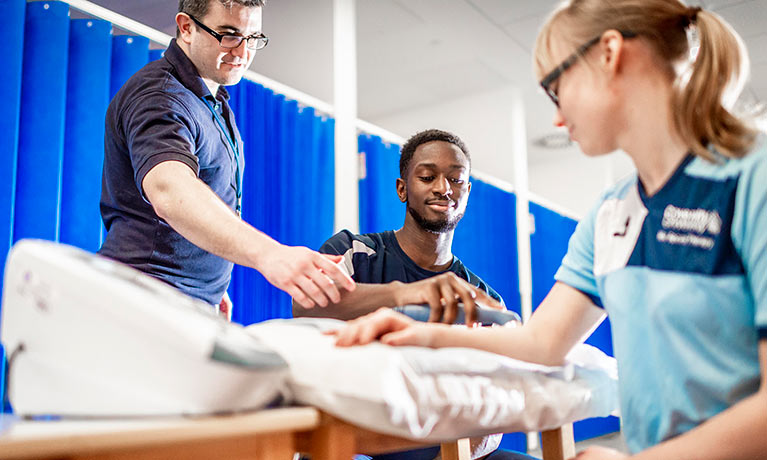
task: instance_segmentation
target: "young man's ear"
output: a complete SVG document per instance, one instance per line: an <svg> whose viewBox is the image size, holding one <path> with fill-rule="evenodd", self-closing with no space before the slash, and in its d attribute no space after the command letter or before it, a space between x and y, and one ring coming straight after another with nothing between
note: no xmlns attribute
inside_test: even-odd
<svg viewBox="0 0 767 460"><path fill-rule="evenodd" d="M397 178L396 181L396 188L397 194L401 202L404 203L407 201L407 190L405 181L401 178Z"/></svg>

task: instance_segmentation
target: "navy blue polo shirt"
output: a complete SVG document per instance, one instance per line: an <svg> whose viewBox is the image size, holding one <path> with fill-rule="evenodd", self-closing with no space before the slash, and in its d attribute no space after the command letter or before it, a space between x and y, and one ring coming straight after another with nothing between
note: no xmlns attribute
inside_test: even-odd
<svg viewBox="0 0 767 460"><path fill-rule="evenodd" d="M237 173L241 174L243 161L230 142L231 138L242 153L242 143L228 100L228 93L222 86L215 97L209 91L192 62L173 40L162 59L149 63L129 79L110 103L106 117L105 150L101 203L101 214L108 233L99 253L122 262L171 284L187 294L210 303L219 303L229 283L233 264L194 245L178 233L157 215L143 193L142 182L145 176L154 166L166 161L179 161L190 167L200 179L234 211L237 203ZM218 112L218 122L213 112Z"/></svg>

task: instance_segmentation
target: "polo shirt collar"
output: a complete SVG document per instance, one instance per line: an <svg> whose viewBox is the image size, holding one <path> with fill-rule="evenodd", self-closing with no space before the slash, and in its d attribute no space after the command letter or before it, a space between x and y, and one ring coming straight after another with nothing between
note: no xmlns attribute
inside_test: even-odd
<svg viewBox="0 0 767 460"><path fill-rule="evenodd" d="M200 98L213 98L213 96L201 77L197 69L193 63L185 53L179 46L174 37L171 41L164 55L166 60L176 69L178 78L181 84L187 88ZM219 86L217 98L222 98L229 101L229 93L223 86Z"/></svg>

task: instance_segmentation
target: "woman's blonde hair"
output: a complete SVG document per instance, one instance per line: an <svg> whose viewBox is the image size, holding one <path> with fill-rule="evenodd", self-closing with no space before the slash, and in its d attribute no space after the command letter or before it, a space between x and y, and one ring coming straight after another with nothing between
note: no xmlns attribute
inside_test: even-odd
<svg viewBox="0 0 767 460"><path fill-rule="evenodd" d="M550 16L541 29L535 47L535 66L538 76L555 67L559 62L552 62L552 44L554 39L570 41L573 49L611 29L632 32L648 43L676 77L674 94L671 101L675 126L682 139L696 155L712 160L713 156L707 146L713 146L725 156L740 157L747 153L754 141L755 130L728 110L723 102L725 97L740 94L749 71L748 57L739 35L723 20L714 13L687 6L678 0L571 0L560 5ZM697 34L697 40L690 40L687 33Z"/></svg>

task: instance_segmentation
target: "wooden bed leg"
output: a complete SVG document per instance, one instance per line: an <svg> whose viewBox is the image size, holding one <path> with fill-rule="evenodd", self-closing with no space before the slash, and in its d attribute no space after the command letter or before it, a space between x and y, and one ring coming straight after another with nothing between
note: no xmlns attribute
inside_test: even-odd
<svg viewBox="0 0 767 460"><path fill-rule="evenodd" d="M573 432L573 425L570 423L553 430L545 431L541 433L543 460L567 460L575 457L575 452Z"/></svg>
<svg viewBox="0 0 767 460"><path fill-rule="evenodd" d="M455 441L443 443L441 445L441 460L471 460L470 438L462 438Z"/></svg>
<svg viewBox="0 0 767 460"><path fill-rule="evenodd" d="M313 448L310 452L312 460L351 460L357 450L357 446L355 432L353 427L343 422L327 423L314 431L311 435L311 444Z"/></svg>

